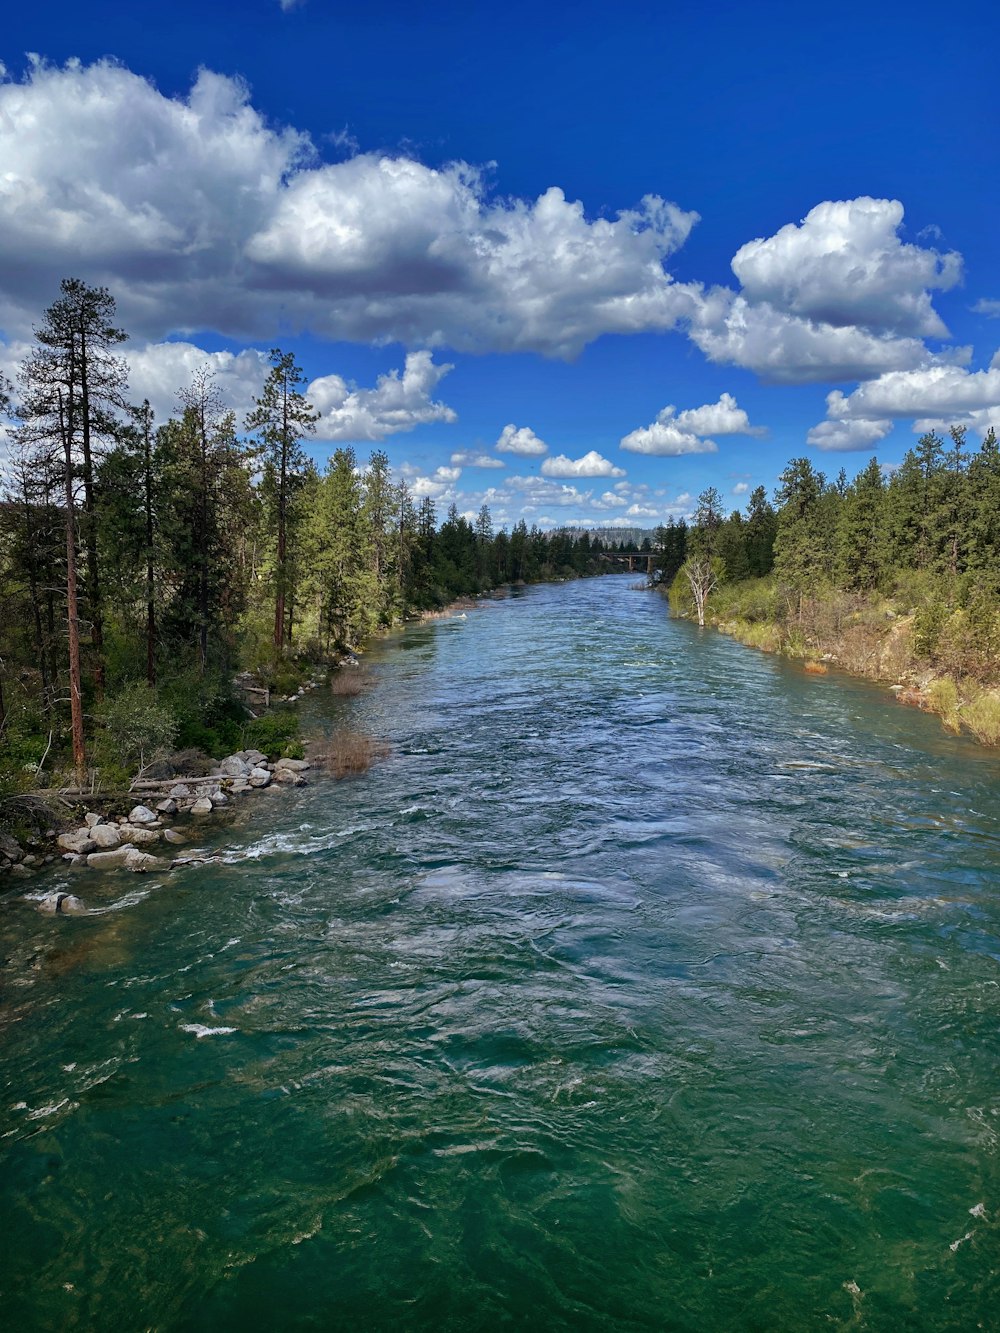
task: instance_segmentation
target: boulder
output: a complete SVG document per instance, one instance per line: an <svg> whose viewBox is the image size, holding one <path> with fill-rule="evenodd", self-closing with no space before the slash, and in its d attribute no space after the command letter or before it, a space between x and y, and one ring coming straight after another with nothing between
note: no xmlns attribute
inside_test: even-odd
<svg viewBox="0 0 1000 1333"><path fill-rule="evenodd" d="M138 825L153 824L157 822L157 817L155 813L147 807L142 805L136 805L130 812L128 818L128 822L133 825Z"/></svg>
<svg viewBox="0 0 1000 1333"><path fill-rule="evenodd" d="M60 834L57 840L57 844L62 850L83 855L88 854L96 850L97 844L92 837L89 828L68 833Z"/></svg>
<svg viewBox="0 0 1000 1333"><path fill-rule="evenodd" d="M296 772L301 772L309 769L311 765L309 761L289 758L280 758L274 765L275 772L280 769L287 769Z"/></svg>
<svg viewBox="0 0 1000 1333"><path fill-rule="evenodd" d="M172 815L177 813L178 806L176 800L168 798L159 802L156 807L157 812L161 814Z"/></svg>
<svg viewBox="0 0 1000 1333"><path fill-rule="evenodd" d="M191 807L191 813L195 815L199 815L211 813L213 806L211 799L207 797L201 797L194 802Z"/></svg>
<svg viewBox="0 0 1000 1333"><path fill-rule="evenodd" d="M13 862L19 862L23 855L22 849L16 840L8 834L4 832L0 832L0 854Z"/></svg>
<svg viewBox="0 0 1000 1333"><path fill-rule="evenodd" d="M268 786L271 781L272 774L265 768L258 766L251 770L248 781L253 788L263 788Z"/></svg>
<svg viewBox="0 0 1000 1333"><path fill-rule="evenodd" d="M156 870L160 864L156 857L133 848L129 852L124 863L124 868L134 873L145 873L150 870Z"/></svg>
<svg viewBox="0 0 1000 1333"><path fill-rule="evenodd" d="M244 759L248 765L252 768L267 761L267 755L263 752L256 749L242 751L240 757Z"/></svg>
<svg viewBox="0 0 1000 1333"><path fill-rule="evenodd" d="M235 779L230 788L230 794L240 794L252 790L250 782L246 779Z"/></svg>
<svg viewBox="0 0 1000 1333"><path fill-rule="evenodd" d="M160 829L152 829L139 826L123 826L120 831L122 838L134 846L143 847L152 845L160 841L162 834Z"/></svg>
<svg viewBox="0 0 1000 1333"><path fill-rule="evenodd" d="M74 915L85 914L87 910L82 901L73 895L62 892L49 894L38 902L38 911L44 914L57 915Z"/></svg>
<svg viewBox="0 0 1000 1333"><path fill-rule="evenodd" d="M88 828L94 829L93 828L104 823L103 815L89 812L85 815L85 822Z"/></svg>
<svg viewBox="0 0 1000 1333"><path fill-rule="evenodd" d="M276 767L274 774L274 781L283 785L289 785L298 787L306 785L306 779L299 773L293 770L280 767Z"/></svg>
<svg viewBox="0 0 1000 1333"><path fill-rule="evenodd" d="M236 778L246 778L249 774L251 766L247 761L238 754L233 754L222 760L220 767L221 771L224 775Z"/></svg>
<svg viewBox="0 0 1000 1333"><path fill-rule="evenodd" d="M100 824L92 827L91 832L93 840L99 850L112 850L120 846L122 841L122 836L118 827L110 824Z"/></svg>
<svg viewBox="0 0 1000 1333"><path fill-rule="evenodd" d="M228 802L228 798L226 794L220 790L210 793L209 798L214 808L225 806Z"/></svg>
<svg viewBox="0 0 1000 1333"><path fill-rule="evenodd" d="M124 844L118 848L111 850L90 853L86 858L87 864L90 868L101 870L117 869L125 866L129 855L137 849L129 844Z"/></svg>
<svg viewBox="0 0 1000 1333"><path fill-rule="evenodd" d="M189 799L192 795L191 789L187 784L179 783L173 786L169 791L169 796L177 800Z"/></svg>
<svg viewBox="0 0 1000 1333"><path fill-rule="evenodd" d="M166 842L175 845L179 845L183 844L188 840L179 832L172 828L166 828L163 833L163 837Z"/></svg>

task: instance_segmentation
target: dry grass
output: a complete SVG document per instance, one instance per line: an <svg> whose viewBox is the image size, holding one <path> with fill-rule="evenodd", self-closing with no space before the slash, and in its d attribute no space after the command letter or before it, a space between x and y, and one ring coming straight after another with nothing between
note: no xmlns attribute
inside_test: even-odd
<svg viewBox="0 0 1000 1333"><path fill-rule="evenodd" d="M980 742L989 745L1000 745L1000 691L983 691L970 700L962 709L962 717L964 722Z"/></svg>
<svg viewBox="0 0 1000 1333"><path fill-rule="evenodd" d="M364 732L343 728L333 734L325 747L310 756L313 763L338 780L367 772L375 762L385 758L389 753L389 746Z"/></svg>
<svg viewBox="0 0 1000 1333"><path fill-rule="evenodd" d="M805 673L813 675L824 675L828 673L828 668L826 664L820 661L810 659L805 661L804 666Z"/></svg>
<svg viewBox="0 0 1000 1333"><path fill-rule="evenodd" d="M330 686L331 694L336 697L355 697L363 693L373 685L372 673L362 668L350 667L341 667L333 675Z"/></svg>
<svg viewBox="0 0 1000 1333"><path fill-rule="evenodd" d="M927 692L930 711L939 715L946 729L957 734L961 729L961 720L959 714L960 703L958 690L955 682L951 677L943 676L932 681Z"/></svg>

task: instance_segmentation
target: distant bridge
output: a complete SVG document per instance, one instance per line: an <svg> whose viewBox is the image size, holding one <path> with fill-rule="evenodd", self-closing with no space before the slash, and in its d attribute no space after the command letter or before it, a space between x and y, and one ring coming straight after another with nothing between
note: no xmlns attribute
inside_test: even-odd
<svg viewBox="0 0 1000 1333"><path fill-rule="evenodd" d="M633 551L606 551L601 553L601 558L610 562L623 563L627 561L629 573L644 566L647 574L652 575L658 554L654 551L631 550Z"/></svg>

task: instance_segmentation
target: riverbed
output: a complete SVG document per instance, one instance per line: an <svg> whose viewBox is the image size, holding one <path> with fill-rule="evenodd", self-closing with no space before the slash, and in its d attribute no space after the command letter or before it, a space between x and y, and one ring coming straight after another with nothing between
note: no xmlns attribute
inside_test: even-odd
<svg viewBox="0 0 1000 1333"><path fill-rule="evenodd" d="M1000 1288L1000 758L915 711L887 706L883 689L833 673L823 677L668 616L665 603L615 576L514 591L462 616L412 627L375 645L367 658L376 686L358 699L314 698L304 705L315 729L359 725L388 743L388 757L362 778L263 795L200 838L223 860L153 876L53 876L100 910L88 918L44 919L14 891L0 902L2 1064L0 1314L9 1329L795 1330L962 1330L997 1327Z"/></svg>

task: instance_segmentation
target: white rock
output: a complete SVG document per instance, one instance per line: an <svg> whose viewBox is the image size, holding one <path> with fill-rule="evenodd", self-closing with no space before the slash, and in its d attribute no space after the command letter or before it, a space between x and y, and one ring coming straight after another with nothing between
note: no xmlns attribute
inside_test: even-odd
<svg viewBox="0 0 1000 1333"><path fill-rule="evenodd" d="M190 787L182 783L177 783L169 790L169 796L177 800L181 800L190 798L192 794Z"/></svg>
<svg viewBox="0 0 1000 1333"><path fill-rule="evenodd" d="M277 760L274 766L275 771L282 769L287 769L298 772L308 770L311 766L310 761L288 758L282 758Z"/></svg>
<svg viewBox="0 0 1000 1333"><path fill-rule="evenodd" d="M302 775L295 771L290 769L278 767L275 771L274 776L275 782L283 785L302 786L306 785L306 780Z"/></svg>
<svg viewBox="0 0 1000 1333"><path fill-rule="evenodd" d="M129 851L124 864L126 869L134 873L144 873L149 870L156 869L159 865L157 858L134 848Z"/></svg>
<svg viewBox="0 0 1000 1333"><path fill-rule="evenodd" d="M224 759L219 766L224 775L236 778L246 778L250 771L250 765L240 754L233 754Z"/></svg>
<svg viewBox="0 0 1000 1333"><path fill-rule="evenodd" d="M176 800L168 798L159 802L156 807L157 812L161 814L171 815L176 814L178 808Z"/></svg>
<svg viewBox="0 0 1000 1333"><path fill-rule="evenodd" d="M122 841L122 837L118 827L110 824L100 824L93 827L91 831L93 840L98 849L111 850L119 847Z"/></svg>
<svg viewBox="0 0 1000 1333"><path fill-rule="evenodd" d="M213 808L212 801L207 797L199 797L191 806L191 813L197 815L207 814L211 812Z"/></svg>
<svg viewBox="0 0 1000 1333"><path fill-rule="evenodd" d="M257 788L263 788L268 786L271 781L271 774L267 769L258 766L252 769L248 779L251 786Z"/></svg>
<svg viewBox="0 0 1000 1333"><path fill-rule="evenodd" d="M176 845L184 844L187 840L181 833L171 828L166 828L163 833L163 837L166 842Z"/></svg>
<svg viewBox="0 0 1000 1333"><path fill-rule="evenodd" d="M210 794L209 798L212 804L213 808L225 806L228 802L228 798L224 792L217 791Z"/></svg>
<svg viewBox="0 0 1000 1333"><path fill-rule="evenodd" d="M57 844L62 850L83 855L93 852L96 848L97 844L90 835L90 829L58 835Z"/></svg>
<svg viewBox="0 0 1000 1333"><path fill-rule="evenodd" d="M115 869L125 866L129 854L136 849L129 844L125 844L117 849L91 853L86 857L87 865L91 868L100 870Z"/></svg>
<svg viewBox="0 0 1000 1333"><path fill-rule="evenodd" d="M140 826L124 826L120 831L122 838L135 846L143 847L152 845L160 841L162 834L160 829L153 829Z"/></svg>
<svg viewBox="0 0 1000 1333"><path fill-rule="evenodd" d="M73 915L84 914L87 910L82 901L73 895L59 892L48 895L38 902L38 911L52 915Z"/></svg>
<svg viewBox="0 0 1000 1333"><path fill-rule="evenodd" d="M155 813L147 807L143 805L137 805L130 811L128 819L129 823L134 825L153 824L157 822L157 817Z"/></svg>
<svg viewBox="0 0 1000 1333"><path fill-rule="evenodd" d="M85 822L88 827L92 829L96 826L103 824L103 817L99 814L88 812L85 816Z"/></svg>

